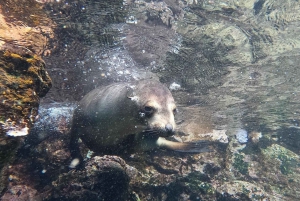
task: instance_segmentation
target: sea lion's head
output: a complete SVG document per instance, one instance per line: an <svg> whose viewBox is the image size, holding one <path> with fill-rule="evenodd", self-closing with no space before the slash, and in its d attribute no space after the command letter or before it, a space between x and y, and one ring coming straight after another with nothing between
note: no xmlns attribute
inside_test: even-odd
<svg viewBox="0 0 300 201"><path fill-rule="evenodd" d="M174 99L169 89L165 86L159 82L154 80L146 80L138 82L133 88L134 94L131 98L138 104L139 110L139 117L146 125L146 129L144 130L146 134L148 133L154 135L154 136L165 137L173 135L176 127L174 116L177 111Z"/></svg>

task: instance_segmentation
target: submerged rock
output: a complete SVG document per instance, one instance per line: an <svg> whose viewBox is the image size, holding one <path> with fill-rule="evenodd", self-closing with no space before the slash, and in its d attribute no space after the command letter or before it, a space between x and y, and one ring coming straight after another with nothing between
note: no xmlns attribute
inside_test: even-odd
<svg viewBox="0 0 300 201"><path fill-rule="evenodd" d="M17 199L19 201L42 201L42 199L39 194L37 190L29 187L25 185L17 185L12 187L11 187L9 191L6 191L2 197L1 198L2 201L8 201L15 200Z"/></svg>
<svg viewBox="0 0 300 201"><path fill-rule="evenodd" d="M263 187L258 184L246 182L247 181L241 181L235 180L237 181L230 182L226 182L221 186L217 188L218 195L218 199L221 200L278 200L273 198L275 197L269 195L269 194L264 191Z"/></svg>
<svg viewBox="0 0 300 201"><path fill-rule="evenodd" d="M76 171L71 171L67 173L61 175L53 184L54 188L51 197L45 200L76 200L80 201L87 200L109 200L114 201L121 200L127 200L129 195L129 183L130 179L128 170L132 169L134 167L129 167L124 160L116 156L105 156L101 157L97 156L90 160L86 163L84 169Z"/></svg>
<svg viewBox="0 0 300 201"><path fill-rule="evenodd" d="M38 108L41 97L45 96L48 91L51 87L51 80L46 71L44 61L38 56L25 49L7 45L3 45L0 49L0 143L0 169L12 159L22 139L20 136L24 136L28 134L36 119L38 112ZM0 180L4 182L6 181L5 176L1 174ZM4 188L1 181L0 190Z"/></svg>
<svg viewBox="0 0 300 201"><path fill-rule="evenodd" d="M1 91L0 98L0 125L1 123L0 131L1 135L16 136L22 136L27 135L29 130L35 121L35 118L37 114L40 98L46 95L52 85L51 80L46 70L44 61L39 57L29 51L11 46L5 46L0 49L0 59L1 63L0 70L1 77L0 78L0 87Z"/></svg>
<svg viewBox="0 0 300 201"><path fill-rule="evenodd" d="M299 189L300 177L300 172L299 168L300 164L300 159L299 155L278 144L273 144L262 150L262 154L263 160L260 165L264 167L264 169L260 171L262 177L266 178L269 182L264 185L271 189L273 195L284 195L291 198L291 199L298 200L300 195ZM288 188L285 187L288 186Z"/></svg>

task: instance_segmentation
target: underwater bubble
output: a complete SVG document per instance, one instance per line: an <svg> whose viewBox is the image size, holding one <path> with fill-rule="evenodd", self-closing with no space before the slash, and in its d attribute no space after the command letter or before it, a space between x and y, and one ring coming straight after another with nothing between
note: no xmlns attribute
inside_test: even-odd
<svg viewBox="0 0 300 201"><path fill-rule="evenodd" d="M178 84L174 82L169 86L169 88L171 91L175 91L181 89L181 85Z"/></svg>

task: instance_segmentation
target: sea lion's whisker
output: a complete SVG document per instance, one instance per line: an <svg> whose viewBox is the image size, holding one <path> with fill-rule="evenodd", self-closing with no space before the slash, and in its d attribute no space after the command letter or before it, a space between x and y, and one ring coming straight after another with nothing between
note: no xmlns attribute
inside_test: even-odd
<svg viewBox="0 0 300 201"><path fill-rule="evenodd" d="M142 132L142 134L147 134L145 135L154 134L158 134L160 132L152 131L148 131L146 132Z"/></svg>
<svg viewBox="0 0 300 201"><path fill-rule="evenodd" d="M157 131L157 130L149 128L144 130L143 129L143 133L145 131Z"/></svg>
<svg viewBox="0 0 300 201"><path fill-rule="evenodd" d="M144 136L159 137L159 134L160 132L156 130L146 130L148 131L143 131L141 134Z"/></svg>

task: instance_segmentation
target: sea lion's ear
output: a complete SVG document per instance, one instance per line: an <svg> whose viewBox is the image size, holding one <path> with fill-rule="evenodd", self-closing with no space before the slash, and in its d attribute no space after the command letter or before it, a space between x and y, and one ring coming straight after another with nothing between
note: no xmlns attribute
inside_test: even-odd
<svg viewBox="0 0 300 201"><path fill-rule="evenodd" d="M137 95L136 97L136 94L134 90L134 87L129 86L128 88L127 86L127 95L126 93L127 97L128 98L133 101L138 102L139 99Z"/></svg>
<svg viewBox="0 0 300 201"><path fill-rule="evenodd" d="M126 93L127 98L132 99L136 97L135 94L134 89L132 87L128 86L126 87L127 89L127 95Z"/></svg>

